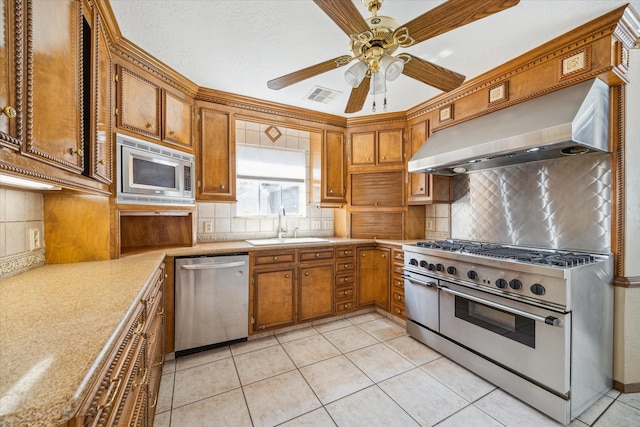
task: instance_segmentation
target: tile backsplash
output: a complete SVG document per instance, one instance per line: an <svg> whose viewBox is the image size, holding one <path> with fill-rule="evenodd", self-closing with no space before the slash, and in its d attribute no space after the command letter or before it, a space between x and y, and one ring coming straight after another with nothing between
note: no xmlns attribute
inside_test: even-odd
<svg viewBox="0 0 640 427"><path fill-rule="evenodd" d="M223 203L197 203L197 219L198 223L197 238L198 242L208 242L222 240L237 240L274 237L276 233L278 217L237 217L235 204ZM309 200L310 164L310 132L277 126L275 132L272 125L236 120L236 145L255 145L269 147L301 150L305 151L307 168L307 200ZM325 237L334 235L334 210L330 208L319 208L315 205L307 204L305 216L285 216L288 234L292 235L297 227L297 235L307 237L312 236Z"/></svg>
<svg viewBox="0 0 640 427"><path fill-rule="evenodd" d="M9 187L0 187L0 277L6 277L33 268L44 265L44 232L43 209L43 197L41 192L27 191ZM31 230L35 230L39 233L40 248L31 250L30 241Z"/></svg>
<svg viewBox="0 0 640 427"><path fill-rule="evenodd" d="M426 205L425 222L425 238L431 240L442 240L451 237L451 204L433 204L431 205Z"/></svg>

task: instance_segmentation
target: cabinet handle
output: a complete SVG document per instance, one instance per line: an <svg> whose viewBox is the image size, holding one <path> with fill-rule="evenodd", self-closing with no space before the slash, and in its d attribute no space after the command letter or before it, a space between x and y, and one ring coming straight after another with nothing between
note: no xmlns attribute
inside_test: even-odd
<svg viewBox="0 0 640 427"><path fill-rule="evenodd" d="M386 258L386 254L382 254L382 258Z"/></svg>
<svg viewBox="0 0 640 427"><path fill-rule="evenodd" d="M159 307L156 313L157 316L159 316L163 315L165 310L164 307Z"/></svg>
<svg viewBox="0 0 640 427"><path fill-rule="evenodd" d="M344 308L346 309L350 306L348 304L344 304Z"/></svg>
<svg viewBox="0 0 640 427"><path fill-rule="evenodd" d="M121 377L116 379L111 379L110 384L110 385L115 382L117 382L116 387L115 385L114 391L111 397L105 404L101 405L99 404L96 409L99 411L100 410L105 409L109 407L114 403L115 399L118 394L119 389L122 382L122 378Z"/></svg>
<svg viewBox="0 0 640 427"><path fill-rule="evenodd" d="M333 192L332 188L331 190L330 188L329 193L332 194Z"/></svg>
<svg viewBox="0 0 640 427"><path fill-rule="evenodd" d="M396 309L396 313L399 314L401 314L401 310L400 309Z"/></svg>
<svg viewBox="0 0 640 427"><path fill-rule="evenodd" d="M153 127L154 126L150 123L146 123L145 126L145 128L149 129Z"/></svg>
<svg viewBox="0 0 640 427"><path fill-rule="evenodd" d="M7 116L7 118L15 118L17 115L17 111L11 106L7 106L0 110L0 115L3 114Z"/></svg>
<svg viewBox="0 0 640 427"><path fill-rule="evenodd" d="M225 185L223 183L222 185L221 183L220 188L224 190L225 189Z"/></svg>
<svg viewBox="0 0 640 427"><path fill-rule="evenodd" d="M344 282L348 282L349 280L348 276L347 278L346 276L343 280Z"/></svg>
<svg viewBox="0 0 640 427"><path fill-rule="evenodd" d="M162 365L164 362L164 358L165 358L164 354L160 354L159 360L153 364L153 367L156 367Z"/></svg>
<svg viewBox="0 0 640 427"><path fill-rule="evenodd" d="M366 257L366 253L363 253L362 256L365 257Z"/></svg>
<svg viewBox="0 0 640 427"><path fill-rule="evenodd" d="M419 188L420 193L421 192L424 191L424 188L420 187L422 188Z"/></svg>
<svg viewBox="0 0 640 427"><path fill-rule="evenodd" d="M139 385L141 385L146 382L146 380L148 372L148 368L145 368L144 372L143 377L139 383L135 381L133 383L131 387L133 392Z"/></svg>
<svg viewBox="0 0 640 427"><path fill-rule="evenodd" d="M152 333L148 339L149 341L148 345L151 346L154 344L156 339L157 335L156 333Z"/></svg>
<svg viewBox="0 0 640 427"><path fill-rule="evenodd" d="M97 163L101 165L105 165L105 163L106 163L104 159L100 159Z"/></svg>
<svg viewBox="0 0 640 427"><path fill-rule="evenodd" d="M168 132L169 136L175 136L176 132L174 131L170 131Z"/></svg>
<svg viewBox="0 0 640 427"><path fill-rule="evenodd" d="M315 257L319 257L320 255L320 253L315 253Z"/></svg>
<svg viewBox="0 0 640 427"><path fill-rule="evenodd" d="M275 262L278 258L278 256L274 256L273 259Z"/></svg>
<svg viewBox="0 0 640 427"><path fill-rule="evenodd" d="M83 155L83 150L81 149L79 150L75 148L70 148L69 151L71 155L77 155L82 157Z"/></svg>
<svg viewBox="0 0 640 427"><path fill-rule="evenodd" d="M374 202L374 206L378 206L378 205L377 201L375 204Z"/></svg>
<svg viewBox="0 0 640 427"><path fill-rule="evenodd" d="M348 291L346 289L343 293L344 295L348 295Z"/></svg>
<svg viewBox="0 0 640 427"><path fill-rule="evenodd" d="M285 274L285 278L289 278L291 276L289 274Z"/></svg>
<svg viewBox="0 0 640 427"><path fill-rule="evenodd" d="M155 396L153 400L153 402L150 406L151 409L155 408L157 404L158 398L158 393L153 393Z"/></svg>
<svg viewBox="0 0 640 427"><path fill-rule="evenodd" d="M309 276L309 272L305 272L305 276Z"/></svg>

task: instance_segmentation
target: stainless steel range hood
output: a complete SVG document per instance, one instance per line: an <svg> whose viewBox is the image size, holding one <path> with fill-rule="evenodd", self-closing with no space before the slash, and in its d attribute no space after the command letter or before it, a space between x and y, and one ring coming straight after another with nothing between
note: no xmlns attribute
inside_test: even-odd
<svg viewBox="0 0 640 427"><path fill-rule="evenodd" d="M408 172L424 172L449 175L565 156L609 151L609 86L596 78L453 126L434 133L408 162Z"/></svg>

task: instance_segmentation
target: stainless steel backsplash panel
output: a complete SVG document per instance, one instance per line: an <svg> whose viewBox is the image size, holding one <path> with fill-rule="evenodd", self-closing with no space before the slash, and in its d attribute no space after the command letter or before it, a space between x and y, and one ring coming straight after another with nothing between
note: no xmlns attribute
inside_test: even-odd
<svg viewBox="0 0 640 427"><path fill-rule="evenodd" d="M610 154L592 154L584 156L545 161L476 172L453 177L453 201L451 209L451 233L453 238L484 241L544 248L588 251L602 253L610 253L612 179Z"/></svg>

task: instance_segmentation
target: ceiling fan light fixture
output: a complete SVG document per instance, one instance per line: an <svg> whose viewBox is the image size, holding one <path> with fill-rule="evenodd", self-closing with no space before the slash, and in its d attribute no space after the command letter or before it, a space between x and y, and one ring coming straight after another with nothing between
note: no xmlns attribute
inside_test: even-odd
<svg viewBox="0 0 640 427"><path fill-rule="evenodd" d="M370 92L368 93L371 95L377 95L382 94L386 92L386 81L381 71L374 73L372 73L371 78Z"/></svg>
<svg viewBox="0 0 640 427"><path fill-rule="evenodd" d="M354 88L358 87L365 77L368 68L368 64L364 61L358 60L355 64L350 67L344 74L345 79L347 83L350 86Z"/></svg>
<svg viewBox="0 0 640 427"><path fill-rule="evenodd" d="M402 59L389 55L383 55L379 61L380 71L384 73L385 80L390 82L395 80L402 74L404 67L404 62Z"/></svg>

